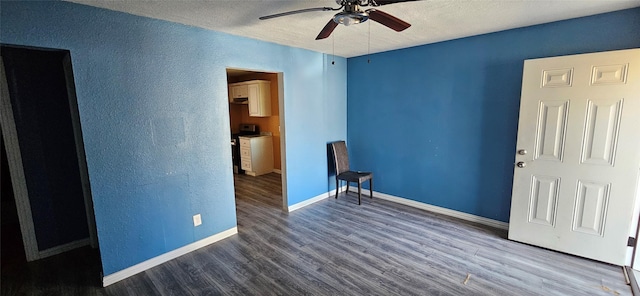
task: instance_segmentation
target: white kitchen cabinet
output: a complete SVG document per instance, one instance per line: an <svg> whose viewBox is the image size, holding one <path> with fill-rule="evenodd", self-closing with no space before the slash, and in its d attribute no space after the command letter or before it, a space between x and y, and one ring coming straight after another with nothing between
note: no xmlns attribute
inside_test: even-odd
<svg viewBox="0 0 640 296"><path fill-rule="evenodd" d="M240 148L241 167L247 175L256 176L273 172L274 167L273 152L273 143L272 136L239 136Z"/></svg>
<svg viewBox="0 0 640 296"><path fill-rule="evenodd" d="M232 103L234 98L235 99L248 98L248 87L245 83L240 85L230 85L229 90L229 94L231 98Z"/></svg>
<svg viewBox="0 0 640 296"><path fill-rule="evenodd" d="M254 80L230 84L229 85L229 98L231 103L248 104L249 116L258 117L266 117L271 116L272 112L271 107L271 98L270 81L262 80Z"/></svg>

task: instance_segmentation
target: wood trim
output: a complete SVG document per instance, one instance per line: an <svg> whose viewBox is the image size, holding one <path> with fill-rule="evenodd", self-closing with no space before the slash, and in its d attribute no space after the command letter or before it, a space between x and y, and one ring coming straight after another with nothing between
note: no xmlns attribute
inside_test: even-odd
<svg viewBox="0 0 640 296"><path fill-rule="evenodd" d="M273 171L271 172L278 174L282 174L282 171L279 169L273 169Z"/></svg>
<svg viewBox="0 0 640 296"><path fill-rule="evenodd" d="M333 196L333 190L326 192L306 200L293 205L288 207L287 212L292 212L317 202ZM346 189L346 185L340 188L340 192L342 192Z"/></svg>
<svg viewBox="0 0 640 296"><path fill-rule="evenodd" d="M182 247L150 259L122 270L103 277L103 287L105 287L144 271L171 260L226 238L238 233L237 226L229 229Z"/></svg>
<svg viewBox="0 0 640 296"><path fill-rule="evenodd" d="M636 191L636 202L634 210L634 219L638 219L635 224L635 229L634 233L635 243L632 250L631 258L627 260L629 262L625 262L632 268L636 268L640 269L640 266L636 266L636 256L640 251L640 247L638 241L640 238L640 203L637 201L640 200L640 171L636 179L636 185L638 189ZM633 294L640 296L640 292L639 294Z"/></svg>
<svg viewBox="0 0 640 296"><path fill-rule="evenodd" d="M2 127L2 133L7 153L8 162L20 225L25 252L27 261L33 261L40 258L37 243L28 193L22 160L14 118L13 111L10 99L4 64L0 56L0 124Z"/></svg>
<svg viewBox="0 0 640 296"><path fill-rule="evenodd" d="M449 216L485 225L496 228L508 230L508 223L483 217L458 211L436 206L412 200L374 191L374 198L378 198L389 201L405 205L424 210ZM357 193L351 186L350 191Z"/></svg>
<svg viewBox="0 0 640 296"><path fill-rule="evenodd" d="M640 289L638 284L638 280L636 277L636 273L631 267L627 266L623 267L626 271L629 277L631 290L632 290L632 294L636 296L640 296Z"/></svg>
<svg viewBox="0 0 640 296"><path fill-rule="evenodd" d="M78 248L89 245L91 245L91 242L89 238L85 238L61 245L55 247L40 251L39 253L40 259L48 257L59 254Z"/></svg>
<svg viewBox="0 0 640 296"><path fill-rule="evenodd" d="M278 112L279 116L280 132L280 156L281 168L280 175L281 173L282 193L282 209L285 211L289 211L288 202L287 178L286 163L287 154L286 143L286 126L285 113L284 80L284 72L277 72L278 94Z"/></svg>
<svg viewBox="0 0 640 296"><path fill-rule="evenodd" d="M84 199L87 224L89 231L90 244L94 248L98 248L98 242L93 203L85 151L78 106L70 53L68 52L63 59L62 64L65 75L65 80L67 91L70 110L71 120L75 143L82 189Z"/></svg>

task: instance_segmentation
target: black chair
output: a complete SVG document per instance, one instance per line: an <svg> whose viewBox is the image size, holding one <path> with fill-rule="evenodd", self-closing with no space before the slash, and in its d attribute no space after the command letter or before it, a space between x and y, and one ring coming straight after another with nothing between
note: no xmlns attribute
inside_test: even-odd
<svg viewBox="0 0 640 296"><path fill-rule="evenodd" d="M358 182L358 204L361 205L361 193L362 183L367 180L369 180L370 197L373 198L373 187L372 185L373 173L369 172L352 171L350 170L348 154L346 144L344 141L330 143L331 148L334 159L336 179L336 194L335 198L337 199L339 193L340 183L341 180L347 182L347 193L349 190L349 184Z"/></svg>

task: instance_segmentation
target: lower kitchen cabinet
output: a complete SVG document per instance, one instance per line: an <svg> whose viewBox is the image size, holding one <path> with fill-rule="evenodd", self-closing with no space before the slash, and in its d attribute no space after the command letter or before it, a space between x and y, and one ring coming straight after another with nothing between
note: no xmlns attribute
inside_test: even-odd
<svg viewBox="0 0 640 296"><path fill-rule="evenodd" d="M273 172L274 167L273 152L273 141L272 136L239 136L240 148L241 167L247 175L257 176Z"/></svg>

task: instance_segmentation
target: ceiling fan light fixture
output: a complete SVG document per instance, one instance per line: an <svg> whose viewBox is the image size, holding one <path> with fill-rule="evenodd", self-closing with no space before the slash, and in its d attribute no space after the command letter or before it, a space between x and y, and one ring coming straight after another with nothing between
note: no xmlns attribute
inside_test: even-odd
<svg viewBox="0 0 640 296"><path fill-rule="evenodd" d="M368 13L364 12L341 12L337 14L336 14L333 19L335 23L342 24L348 26L354 24L358 24L364 22L369 19Z"/></svg>

